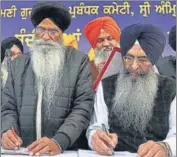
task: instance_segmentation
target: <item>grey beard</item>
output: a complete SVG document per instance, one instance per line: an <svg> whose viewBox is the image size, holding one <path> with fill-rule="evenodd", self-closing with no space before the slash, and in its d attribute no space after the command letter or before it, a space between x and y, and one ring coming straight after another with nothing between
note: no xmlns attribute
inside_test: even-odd
<svg viewBox="0 0 177 157"><path fill-rule="evenodd" d="M42 95L43 97L43 102L45 110L47 116L50 117L50 111L51 107L50 107L55 101L55 93L56 91L59 87L63 73L64 63L65 54L65 50L64 47L59 44L52 41L46 41L39 39L35 39L33 43L31 55L32 63L32 67L34 71L36 78L36 85L37 91L43 91Z"/></svg>
<svg viewBox="0 0 177 157"><path fill-rule="evenodd" d="M122 130L133 129L143 135L144 134L147 127L149 121L152 117L154 105L154 100L156 96L158 87L158 80L157 76L152 69L146 74L145 74L141 76L136 80L132 79L127 72L123 68L123 70L120 74L117 80L116 90L112 112L110 115L111 119L110 123L113 123L113 125L119 124Z"/></svg>
<svg viewBox="0 0 177 157"><path fill-rule="evenodd" d="M105 48L100 49L100 50L96 48L94 50L95 57L94 55L94 63L97 68L98 68L99 64L103 61L106 61L111 53L112 49L111 51L106 51L104 50Z"/></svg>

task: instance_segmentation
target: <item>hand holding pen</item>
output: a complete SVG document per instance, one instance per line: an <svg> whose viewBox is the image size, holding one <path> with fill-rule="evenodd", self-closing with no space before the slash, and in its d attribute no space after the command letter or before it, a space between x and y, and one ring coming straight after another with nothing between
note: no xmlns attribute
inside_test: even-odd
<svg viewBox="0 0 177 157"><path fill-rule="evenodd" d="M107 129L106 128L105 124L102 124L102 128L104 132L105 132L108 137L109 137L109 133ZM110 144L108 144L109 147L112 153L112 155L114 155L114 151L113 148L115 147Z"/></svg>
<svg viewBox="0 0 177 157"><path fill-rule="evenodd" d="M118 138L116 134L112 133L108 133L108 131L107 131L105 126L104 125L103 127L104 123L101 130L97 130L96 133L94 133L92 137L91 142L92 145L94 150L98 153L104 155L113 155L114 153L113 149L115 148L118 142Z"/></svg>
<svg viewBox="0 0 177 157"><path fill-rule="evenodd" d="M14 127L12 125L11 129L10 129L2 134L2 147L6 149L12 149L10 150L17 149L22 145L22 141L20 137L18 136L16 131Z"/></svg>

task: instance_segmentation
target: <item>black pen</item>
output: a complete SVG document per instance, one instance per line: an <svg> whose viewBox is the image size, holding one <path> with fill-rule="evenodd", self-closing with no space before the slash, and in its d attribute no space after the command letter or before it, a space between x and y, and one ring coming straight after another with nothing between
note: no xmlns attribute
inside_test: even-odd
<svg viewBox="0 0 177 157"><path fill-rule="evenodd" d="M106 128L105 124L102 124L102 128L105 133L109 136L109 133L107 129ZM114 155L114 151L111 145L109 143L109 147L112 153L112 155Z"/></svg>

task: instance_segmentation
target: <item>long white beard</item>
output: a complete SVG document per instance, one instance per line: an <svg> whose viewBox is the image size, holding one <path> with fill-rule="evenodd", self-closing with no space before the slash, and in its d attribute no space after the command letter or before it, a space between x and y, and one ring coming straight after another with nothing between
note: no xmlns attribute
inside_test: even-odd
<svg viewBox="0 0 177 157"><path fill-rule="evenodd" d="M34 71L36 78L36 86L38 91L43 91L43 99L45 102L47 115L49 115L50 111L50 107L55 100L55 93L57 89L58 89L60 84L59 84L63 74L64 61L65 55L65 51L64 47L59 44L52 41L45 41L41 39L35 39L33 43L32 50L31 54L33 55L31 57L32 61L32 67Z"/></svg>
<svg viewBox="0 0 177 157"><path fill-rule="evenodd" d="M154 101L157 93L158 85L158 79L156 75L152 69L148 72L149 73L142 76L140 76L136 81L131 78L124 70L120 74L117 80L116 90L116 94L115 94L113 107L111 115L113 120L114 121L110 123L118 124L117 123L124 129L130 129L132 128L137 131L141 134L144 134L144 132L147 126L149 121L152 117L154 105Z"/></svg>

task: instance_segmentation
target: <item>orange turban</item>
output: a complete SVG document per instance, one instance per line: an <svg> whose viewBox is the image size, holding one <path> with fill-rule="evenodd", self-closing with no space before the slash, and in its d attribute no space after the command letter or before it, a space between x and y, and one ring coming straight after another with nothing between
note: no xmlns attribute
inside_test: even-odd
<svg viewBox="0 0 177 157"><path fill-rule="evenodd" d="M97 44L97 40L101 30L102 29L111 35L115 40L119 42L120 40L120 28L114 19L108 16L103 16L105 17L100 17L95 19L91 21L86 25L84 29L84 33L86 37L89 41L93 48L95 48L96 44Z"/></svg>

